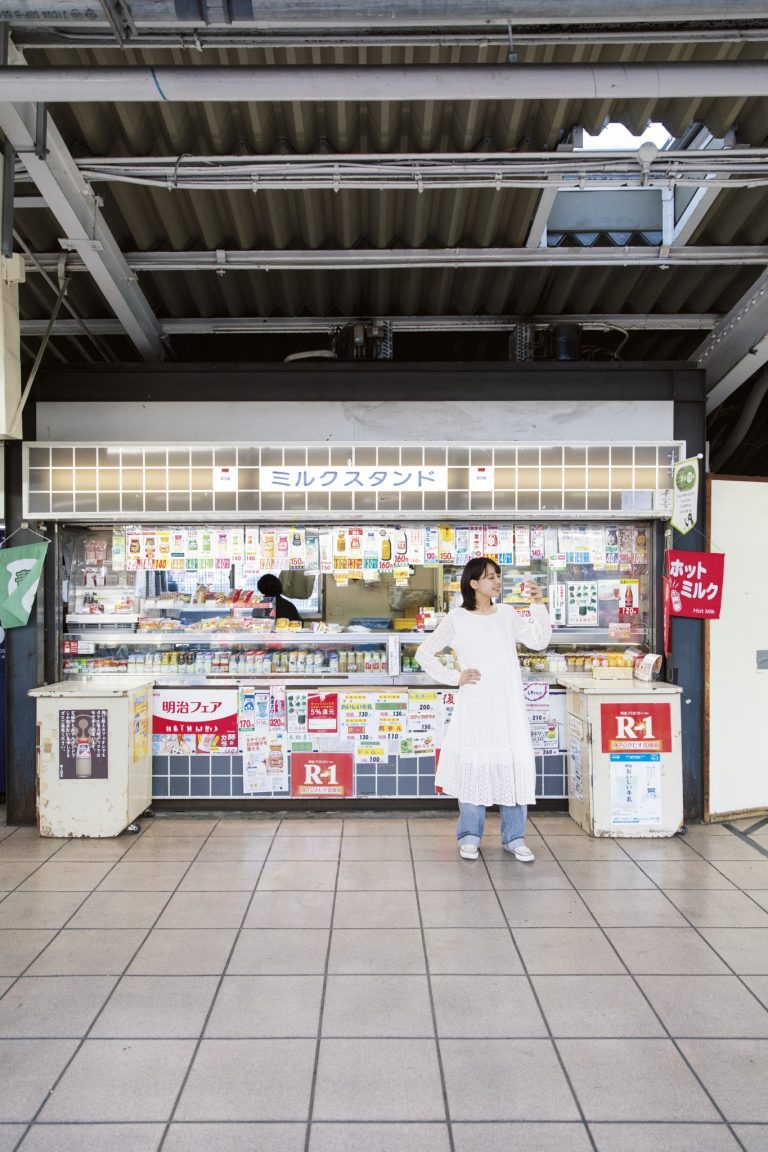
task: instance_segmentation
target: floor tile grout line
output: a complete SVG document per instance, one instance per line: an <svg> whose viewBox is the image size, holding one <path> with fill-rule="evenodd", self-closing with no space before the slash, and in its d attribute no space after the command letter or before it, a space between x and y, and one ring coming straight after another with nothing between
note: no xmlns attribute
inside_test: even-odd
<svg viewBox="0 0 768 1152"><path fill-rule="evenodd" d="M323 1037L323 1023L328 981L331 951L333 942L334 922L341 858L344 824L342 820L342 827L339 841L335 880L331 904L331 910L324 964L320 1003L310 1086L304 1144L304 1152L309 1152L313 1119L320 1056Z"/></svg>
<svg viewBox="0 0 768 1152"><path fill-rule="evenodd" d="M763 856L768 857L768 849L755 840L750 834L752 829L744 831L738 829L730 823L724 823L723 827L727 827L732 834L738 837L740 841L748 843L751 847ZM760 822L754 827L761 827L768 823L768 818Z"/></svg>
<svg viewBox="0 0 768 1152"><path fill-rule="evenodd" d="M665 897L676 911L681 915L691 929L702 942L727 969L729 974L736 979L739 983L760 1006L764 1007L761 1000L754 991L743 979L743 975L753 975L749 973L742 974L737 972L726 958L719 953L703 934L701 927L693 923L689 916L679 908L674 903L666 890L657 885L660 891ZM710 891L710 889L669 889L669 891ZM749 931L752 929L746 928L742 929L728 928L729 931ZM734 885L734 890L746 895L738 885ZM714 891L730 891L730 889L714 889ZM644 973L638 975L658 975L653 973ZM758 908L762 907L755 901L753 901ZM647 877L655 884L652 876ZM704 861L707 863L713 863L710 861ZM701 973L701 975L707 975L707 973ZM639 865L644 872L646 871Z"/></svg>
<svg viewBox="0 0 768 1152"><path fill-rule="evenodd" d="M406 827L408 838L412 873L422 949L424 958L427 989L433 1026L435 1050L441 1088L449 1148L449 1152L455 1152L455 1145L451 1112L441 1045L441 1038L438 1027L430 962L427 946L415 860L413 854L413 841L411 836L410 823L408 821Z"/></svg>
<svg viewBox="0 0 768 1152"><path fill-rule="evenodd" d="M251 907L256 890L269 854L269 850L262 861L249 898L241 918L240 926L236 931L228 953L223 965L215 988L180 1085L167 1119L164 1123L164 1129L156 1151L161 1152L169 1135L177 1110L204 1038L206 1030L229 966ZM215 829L221 821L219 817L203 843L208 843ZM278 821L277 825L270 840L270 848L282 822Z"/></svg>
<svg viewBox="0 0 768 1152"><path fill-rule="evenodd" d="M15 1147L14 1152L21 1147L23 1141L32 1129L49 1099L58 1086L76 1058L82 1049L93 1028L109 1003L127 971L154 928L159 918L170 900L173 893L178 887L194 861L193 859L178 882L176 888L169 891L168 898L152 924L146 931L142 939L133 952L122 970L117 976L113 987L99 1010L95 1015L88 1028L80 1039L70 1057L49 1089L44 1099L38 1107L32 1118L28 1123L24 1133ZM99 883L104 880L123 858L121 857L115 861ZM57 938L72 918L71 916L58 931L53 939ZM53 941L49 942L39 955L43 954ZM205 843L210 835L211 829L201 845ZM84 900L72 916L82 907ZM86 899L92 894L88 892Z"/></svg>
<svg viewBox="0 0 768 1152"><path fill-rule="evenodd" d="M733 887L738 889L738 885L733 885ZM417 890L417 899L419 890L417 886L416 892ZM589 910L590 915L594 915L591 912L591 910ZM120 860L116 861L115 860L115 864L121 861L118 861ZM666 892L662 893L666 896L667 895ZM654 881L651 882L656 886ZM167 899L171 899L170 895ZM322 1123L319 1121L317 1121L317 1123ZM73 913L74 916L77 913ZM177 886L177 891L178 889L178 884ZM497 899L498 897L498 892L497 894ZM44 860L43 864L45 862ZM178 882L181 883L181 881ZM492 887L494 887L493 884ZM682 912L681 915L683 915ZM686 918L684 917L683 917L684 919ZM559 865L559 860L558 863ZM253 897L253 892L252 895ZM713 1038L716 1039L718 1038ZM166 901L167 904L167 900Z"/></svg>
<svg viewBox="0 0 768 1152"><path fill-rule="evenodd" d="M584 1130L593 1152L598 1152L598 1148L589 1127L583 1107L562 1056L527 965L509 922L505 908L495 884L486 859L482 857L483 863L509 935L535 1003L547 1032L548 1039L575 1105ZM535 867L535 861L528 864L518 864L524 868ZM558 861L558 865L570 884L570 879ZM587 909L591 916L591 911Z"/></svg>
<svg viewBox="0 0 768 1152"><path fill-rule="evenodd" d="M22 977L28 969L48 947L69 921L82 907L93 892L93 887L87 890L83 890L85 894L84 898L67 920L57 929L28 929L32 931L54 931L54 936L48 941L43 949L38 953L33 958L26 967L13 978L12 982L4 992L0 993L0 1002L4 997L16 984ZM10 895L16 893L21 885L39 870L45 864L51 859L51 856L40 862L36 868L22 881L14 888L9 891L6 895ZM111 868L104 874L108 875ZM0 904L4 903L5 897L3 899ZM33 892L39 890L28 890ZM59 847L63 848L64 844ZM4 838L9 839L10 837Z"/></svg>
<svg viewBox="0 0 768 1152"><path fill-rule="evenodd" d="M724 1113L715 1100L713 1096L684 1053L666 1025L660 1014L639 982L636 974L631 971L603 926L598 924L599 929L631 979L635 987L657 1019L662 1029L698 1085L734 1138L743 1152L747 1152L743 1144L733 1130L733 1126L727 1119ZM568 876L567 878L582 901L586 905L580 890L575 886ZM649 878L655 887L659 887L650 875ZM723 962L721 957L712 949L716 956ZM590 1130L590 1140L592 1135Z"/></svg>

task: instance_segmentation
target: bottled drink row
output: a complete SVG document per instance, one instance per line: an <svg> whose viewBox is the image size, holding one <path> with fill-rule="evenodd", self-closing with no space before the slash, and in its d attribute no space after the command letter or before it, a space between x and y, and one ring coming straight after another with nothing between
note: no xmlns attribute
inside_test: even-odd
<svg viewBox="0 0 768 1152"><path fill-rule="evenodd" d="M65 656L63 664L64 675L90 675L107 672L121 672L130 674L263 676L288 674L305 675L324 674L329 675L370 673L388 675L387 654L384 645L352 649L303 648L279 649L256 648L243 651L226 649L216 650L201 650L189 649L137 652L117 649L111 656L88 655Z"/></svg>

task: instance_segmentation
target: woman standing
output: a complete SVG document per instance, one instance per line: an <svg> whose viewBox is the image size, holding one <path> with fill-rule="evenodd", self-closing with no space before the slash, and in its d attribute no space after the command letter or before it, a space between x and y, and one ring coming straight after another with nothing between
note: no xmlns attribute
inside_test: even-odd
<svg viewBox="0 0 768 1152"><path fill-rule="evenodd" d="M458 840L461 857L476 860L484 826L486 806L498 804L501 810L501 836L503 847L521 861L532 862L535 856L523 841L528 804L535 803L535 763L516 648L518 640L533 650L545 649L551 637L551 622L538 585L527 581L519 590L531 600L531 617L525 619L509 605L494 602L501 592L501 570L494 561L483 557L468 561L461 576L462 607L452 610L416 651L416 661L433 679L459 687L455 708L441 750L435 785L459 800ZM436 655L447 646L455 650L462 672L446 669Z"/></svg>

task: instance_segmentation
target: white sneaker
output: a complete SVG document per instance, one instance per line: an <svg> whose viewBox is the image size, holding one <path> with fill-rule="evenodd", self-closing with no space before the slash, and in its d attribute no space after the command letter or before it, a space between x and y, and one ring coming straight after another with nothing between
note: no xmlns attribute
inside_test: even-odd
<svg viewBox="0 0 768 1152"><path fill-rule="evenodd" d="M479 855L479 850L477 845L470 844L459 844L459 850L460 856L464 859L471 860L477 860Z"/></svg>
<svg viewBox="0 0 768 1152"><path fill-rule="evenodd" d="M504 850L512 854L518 860L522 862L529 863L535 861L535 855L527 845L523 844L519 844L515 846L504 844L503 846Z"/></svg>

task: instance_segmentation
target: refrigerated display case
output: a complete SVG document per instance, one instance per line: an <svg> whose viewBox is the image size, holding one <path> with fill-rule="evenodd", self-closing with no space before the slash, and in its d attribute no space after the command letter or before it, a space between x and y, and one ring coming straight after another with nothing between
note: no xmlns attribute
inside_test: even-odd
<svg viewBox="0 0 768 1152"><path fill-rule="evenodd" d="M545 653L519 651L524 678L532 686L529 707L537 764L539 796L566 797L565 691L555 683L559 674L583 671L601 660L622 661L628 646L639 652L654 646L654 535L652 523L562 522L500 526L409 524L359 528L353 525L167 527L158 525L66 528L64 553L69 563L60 674L67 681L140 675L152 678L157 688L193 692L205 686L236 692L244 686L269 695L274 731L284 731L285 763L310 750L353 755L355 795L431 795L437 749L452 706L453 690L436 685L416 664L415 652L424 635L416 626L434 627L457 602L464 547L495 557L503 570L503 599L525 613L527 604L518 592L523 580L537 580L555 618L552 640ZM247 756L238 743L208 746L202 731L191 740L157 740L154 760L155 796L232 796L249 794ZM301 732L295 726L306 693L334 695L341 714L360 703L362 710L385 711L392 699L403 702L404 720L382 734L368 717L360 731ZM303 627L272 619L271 604L255 592L260 573L276 570L307 614ZM453 666L454 654L449 649L440 654L447 667ZM420 728L414 701L421 692L422 715ZM286 795L284 782L269 795ZM294 731L288 733L287 715L294 717Z"/></svg>

